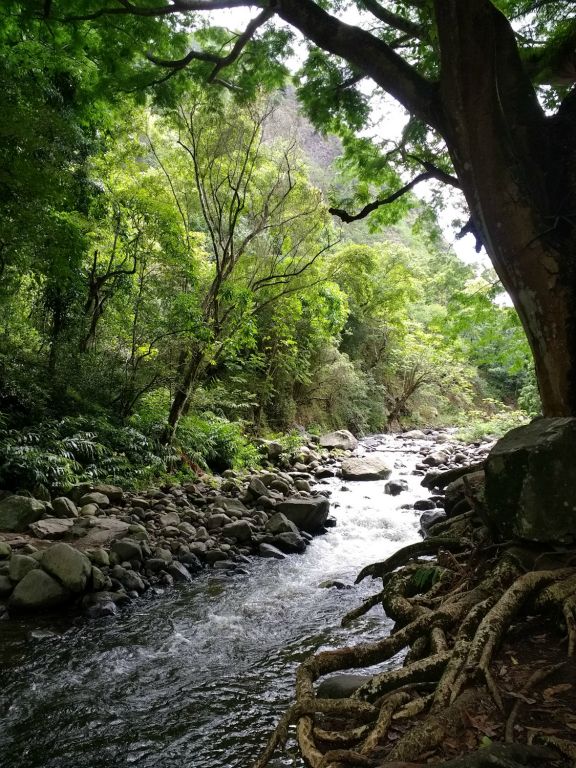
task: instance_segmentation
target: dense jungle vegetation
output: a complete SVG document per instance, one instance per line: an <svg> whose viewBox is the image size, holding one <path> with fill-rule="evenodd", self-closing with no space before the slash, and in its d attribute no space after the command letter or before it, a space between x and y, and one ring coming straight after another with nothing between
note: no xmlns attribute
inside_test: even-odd
<svg viewBox="0 0 576 768"><path fill-rule="evenodd" d="M468 423L495 418L507 425L539 409L529 350L515 310L500 300L502 289L492 270L462 263L446 243L430 207L413 195L405 196L370 221L341 226L328 212L330 198L344 199L358 170L343 160L340 139L318 135L298 113L287 73L278 70L273 92L254 88L248 99L188 77L168 82L159 75L154 89L137 89L138 69L128 77L124 71L133 56L129 35L50 24L24 12L26 3L7 2L0 11L0 81L4 96L0 140L0 428L0 486L9 488L60 487L87 476L146 483L168 471L180 476L206 465L219 469L258 462L250 436L342 426L360 434L413 425ZM369 142L356 141L356 165L371 161ZM366 181L363 196L369 201L374 188Z"/></svg>

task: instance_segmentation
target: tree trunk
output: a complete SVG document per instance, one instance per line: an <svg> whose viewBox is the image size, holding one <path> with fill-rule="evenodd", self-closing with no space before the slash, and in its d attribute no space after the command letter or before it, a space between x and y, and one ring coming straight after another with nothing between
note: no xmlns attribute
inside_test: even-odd
<svg viewBox="0 0 576 768"><path fill-rule="evenodd" d="M167 422L167 426L163 436L163 441L168 443L173 440L179 421L186 411L190 396L194 385L200 372L204 358L203 350L197 349L191 353L188 361L184 367L182 379L178 385L174 396L172 402Z"/></svg>
<svg viewBox="0 0 576 768"><path fill-rule="evenodd" d="M525 73L509 23L487 0L435 0L440 44L442 52L440 89L450 153L474 222L503 285L512 296L533 352L545 416L576 415L576 291L574 202L576 198L576 143L571 114L562 114L553 119L545 116Z"/></svg>

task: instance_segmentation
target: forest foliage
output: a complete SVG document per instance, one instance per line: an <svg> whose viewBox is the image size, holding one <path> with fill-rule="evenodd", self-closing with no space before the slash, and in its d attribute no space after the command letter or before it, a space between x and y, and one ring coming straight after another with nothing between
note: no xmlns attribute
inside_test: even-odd
<svg viewBox="0 0 576 768"><path fill-rule="evenodd" d="M0 11L0 79L5 99L0 133L0 425L0 487L63 487L79 478L100 477L145 484L167 471L184 474L208 465L217 468L254 464L259 458L248 437L289 431L299 424L307 429L347 428L359 434L406 426L455 423L520 407L530 414L538 411L529 351L514 308L499 300L502 291L492 271L463 264L444 241L431 209L412 195L389 207L370 231L363 223L343 228L329 215L326 199L360 181L361 142L355 143L357 164L326 162L326 140L318 135L304 150L301 130L288 119L294 107L286 71L274 71L271 92L254 87L247 99L188 78L144 92L136 86L139 73L128 67L135 54L124 34L46 24L23 3L7 2Z"/></svg>

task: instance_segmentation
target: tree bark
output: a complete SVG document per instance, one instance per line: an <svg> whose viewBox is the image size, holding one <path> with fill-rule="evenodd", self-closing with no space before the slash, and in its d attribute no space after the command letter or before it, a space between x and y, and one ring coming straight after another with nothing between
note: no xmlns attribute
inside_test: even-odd
<svg viewBox="0 0 576 768"><path fill-rule="evenodd" d="M204 355L202 350L196 349L191 353L189 358L183 369L183 375L174 395L170 409L165 432L163 437L165 443L170 443L173 439L180 420L186 411L190 396L204 361Z"/></svg>
<svg viewBox="0 0 576 768"><path fill-rule="evenodd" d="M576 285L574 264L575 228L567 202L575 202L574 173L576 156L575 131L567 129L570 121L545 117L523 67L512 30L506 18L487 0L435 0L441 54L441 92L449 150L473 219L501 281L510 294L524 326L534 356L537 375L545 416L576 415Z"/></svg>

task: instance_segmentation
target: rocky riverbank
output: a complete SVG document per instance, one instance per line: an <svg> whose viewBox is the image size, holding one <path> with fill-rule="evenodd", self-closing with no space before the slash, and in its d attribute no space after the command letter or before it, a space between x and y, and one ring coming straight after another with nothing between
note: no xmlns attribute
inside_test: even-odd
<svg viewBox="0 0 576 768"><path fill-rule="evenodd" d="M5 494L0 503L0 616L7 618L23 611L82 609L91 616L114 615L120 606L151 590L161 591L177 582L188 582L205 567L227 572L245 568L253 556L280 558L305 551L314 537L337 523L330 513L328 484L334 476L349 480L389 479L385 492L401 496L402 480L393 478L393 466L370 452L380 445L377 437L368 440L358 455L353 452L358 443L351 434L341 430L311 441L287 457L278 442L262 442L266 468L244 476L229 470L221 477L207 476L195 483L183 486L166 486L140 493L127 492L116 486L84 483L68 490L67 494L48 501ZM398 435L398 439L417 448L422 456L415 472L424 475L424 484L429 485L439 473L480 461L491 446L465 447L446 431L415 431ZM416 502L414 507L423 513L422 528L439 521L460 503L456 489L446 495L436 494Z"/></svg>

